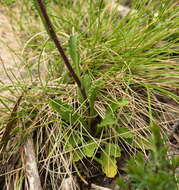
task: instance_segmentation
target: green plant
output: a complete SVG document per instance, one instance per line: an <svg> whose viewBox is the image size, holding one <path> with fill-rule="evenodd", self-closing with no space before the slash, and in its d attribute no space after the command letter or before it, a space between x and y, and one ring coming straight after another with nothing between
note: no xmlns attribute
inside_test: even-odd
<svg viewBox="0 0 179 190"><path fill-rule="evenodd" d="M165 121L165 111L178 113L177 109L157 100L158 96L167 97L176 102L179 98L175 91L178 86L178 70L179 66L176 61L178 50L178 37L177 33L178 27L178 8L175 2L167 0L162 1L133 1L133 10L124 18L120 19L116 8L112 9L102 1L89 0L67 1L44 1L53 26L69 61L80 82L81 86L86 93L85 98L80 91L80 84L78 88L72 77L63 65L63 59L59 58L58 52L47 34L49 30L47 24L45 32L37 14L39 9L32 7L32 1L25 0L17 2L17 7L21 7L19 14L16 9L8 12L14 19L13 28L20 31L20 37L24 45L20 54L21 62L28 76L28 83L24 82L23 77L12 84L0 84L1 89L12 93L13 99L2 96L1 121L1 130L5 129L11 107L8 106L9 102L15 103L14 98L18 92L30 87L31 89L24 97L16 114L17 122L11 134L14 137L9 139L8 144L12 144L13 148L9 150L10 155L22 145L29 134L33 133L39 167L45 187L49 186L55 189L59 189L59 178L61 179L74 174L73 166L80 177L82 172L78 166L78 161L85 164L86 160L97 163L99 167L106 176L112 178L117 175L118 171L117 163L124 151L131 155L138 151L145 153L153 149L150 125L153 120L157 120L163 132L168 133L170 121ZM13 175L21 175L23 180L23 172L18 172ZM23 102L28 103L25 107ZM88 105L84 104L88 101Z"/></svg>
<svg viewBox="0 0 179 190"><path fill-rule="evenodd" d="M146 160L144 156L144 155L140 153L139 152L137 156L133 157L128 161L127 170L126 170L129 177L127 181L123 180L122 178L118 178L117 180L117 184L125 190L130 190L134 189L143 190L153 190L151 189L160 190L177 190L178 188L177 183L178 185L178 177L179 177L176 171L179 166L179 158L178 156L170 157L168 155L167 147L164 138L162 138L159 127L157 125L153 125L152 127L153 141L152 139L153 146L152 150L149 155L149 156Z"/></svg>

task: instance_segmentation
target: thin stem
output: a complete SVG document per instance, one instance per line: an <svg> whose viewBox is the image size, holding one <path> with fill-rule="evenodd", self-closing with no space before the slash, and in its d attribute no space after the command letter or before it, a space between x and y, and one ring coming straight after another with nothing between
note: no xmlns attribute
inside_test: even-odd
<svg viewBox="0 0 179 190"><path fill-rule="evenodd" d="M86 100L87 109L89 109L89 103L88 101L86 92L81 82L71 65L68 58L65 53L63 49L55 31L48 15L45 7L42 1L43 0L36 0L38 7L40 10L41 16L45 25L45 27L50 37L53 41L61 56L64 61L65 64L70 73L77 85L80 90L81 93L84 100L85 102Z"/></svg>

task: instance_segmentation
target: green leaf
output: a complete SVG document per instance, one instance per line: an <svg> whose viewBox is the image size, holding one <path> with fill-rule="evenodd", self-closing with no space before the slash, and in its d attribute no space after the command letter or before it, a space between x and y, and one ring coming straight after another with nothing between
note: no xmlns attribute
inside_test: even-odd
<svg viewBox="0 0 179 190"><path fill-rule="evenodd" d="M74 148L78 146L78 145L82 143L83 139L78 133L73 132L69 137L69 135L68 133L66 137L63 138L67 141L69 141L69 142Z"/></svg>
<svg viewBox="0 0 179 190"><path fill-rule="evenodd" d="M94 141L90 141L84 145L83 149L82 149L84 154L88 157L92 157L93 156L95 151L98 147L98 146Z"/></svg>
<svg viewBox="0 0 179 190"><path fill-rule="evenodd" d="M57 111L66 122L74 124L77 120L81 121L82 122L85 127L86 125L86 124L82 117L76 112L74 111L73 107L65 103L60 100L55 99L57 100L50 99L49 104L52 108L53 110Z"/></svg>
<svg viewBox="0 0 179 190"><path fill-rule="evenodd" d="M127 128L123 127L116 127L116 131L118 132L120 137L123 138L127 138L125 139L130 138L134 138L135 136L136 135Z"/></svg>
<svg viewBox="0 0 179 190"><path fill-rule="evenodd" d="M105 150L102 152L101 153L100 158L96 158L95 156L95 160L102 165L102 169L104 173L105 173L107 177L111 178L115 177L115 176L117 173L117 163L116 158L121 156L121 151L120 147L116 144L111 143L107 143L105 146Z"/></svg>
<svg viewBox="0 0 179 190"><path fill-rule="evenodd" d="M163 148L164 144L163 140L161 136L160 128L157 124L153 122L151 126L151 129L153 137L153 141L152 141L154 146L157 152L158 151L159 151Z"/></svg>
<svg viewBox="0 0 179 190"><path fill-rule="evenodd" d="M89 92L92 85L92 80L90 76L91 75L85 74L82 78L82 84L87 94L87 96L89 96ZM80 103L82 104L84 100L81 94L81 92L79 88L78 90L78 94Z"/></svg>
<svg viewBox="0 0 179 190"><path fill-rule="evenodd" d="M103 82L101 81L96 81L95 84L93 84L88 92L89 101L90 105L90 110L91 116L93 116L95 111L94 112L94 107L97 95L98 95L99 98L99 91L101 88L103 84Z"/></svg>
<svg viewBox="0 0 179 190"><path fill-rule="evenodd" d="M116 101L116 100L110 102L110 106L114 113L118 108L126 106L130 103L128 99L127 98L123 98L121 99Z"/></svg>
<svg viewBox="0 0 179 190"><path fill-rule="evenodd" d="M75 35L71 35L69 41L69 52L72 60L75 66L75 70L76 70L78 76L80 76L80 68L79 66L80 62L80 58L78 48L78 38L77 34L73 34Z"/></svg>
<svg viewBox="0 0 179 190"><path fill-rule="evenodd" d="M177 155L175 156L173 156L172 161L172 165L174 170L179 167L179 156Z"/></svg>
<svg viewBox="0 0 179 190"><path fill-rule="evenodd" d="M74 150L74 148L71 143L70 145L70 142L66 142L63 148L65 152L70 152Z"/></svg>
<svg viewBox="0 0 179 190"><path fill-rule="evenodd" d="M87 93L88 93L92 85L92 81L90 76L87 74L85 74L82 80L83 81L83 85Z"/></svg>
<svg viewBox="0 0 179 190"><path fill-rule="evenodd" d="M71 151L75 149L77 147L82 144L83 138L83 137L76 132L74 132L71 134L67 133L64 137L65 142L66 142L64 146L64 150L67 151Z"/></svg>
<svg viewBox="0 0 179 190"><path fill-rule="evenodd" d="M123 98L118 101L118 106L121 107L127 106L130 102L127 98Z"/></svg>
<svg viewBox="0 0 179 190"><path fill-rule="evenodd" d="M110 104L110 109L107 109L106 113L104 118L98 126L99 127L103 127L115 125L119 122L118 121L114 113L119 107L122 107L128 105L129 103L128 99L124 98L118 101L112 101L108 104Z"/></svg>
<svg viewBox="0 0 179 190"><path fill-rule="evenodd" d="M121 156L121 150L119 146L119 145L111 143L107 143L105 146L105 151L107 154L108 155L111 157L116 157L114 158L119 157Z"/></svg>
<svg viewBox="0 0 179 190"><path fill-rule="evenodd" d="M94 103L96 99L97 95L97 94L99 91L99 87L97 86L92 86L89 92L89 97L90 105L93 105L94 108Z"/></svg>
<svg viewBox="0 0 179 190"><path fill-rule="evenodd" d="M112 158L104 153L102 153L101 156L100 160L101 159L102 166L102 170L106 175L106 176L110 178L114 178L116 176L117 172L117 162L115 158Z"/></svg>
<svg viewBox="0 0 179 190"><path fill-rule="evenodd" d="M62 119L67 120L65 121L70 122L71 118L72 118L73 108L69 105L65 103L60 100L53 100L51 99L49 103L51 105L52 109L56 111L61 115Z"/></svg>
<svg viewBox="0 0 179 190"><path fill-rule="evenodd" d="M81 150L75 150L72 154L72 159L74 162L78 162L78 161L83 159L84 155Z"/></svg>
<svg viewBox="0 0 179 190"><path fill-rule="evenodd" d="M98 126L101 127L111 126L117 124L117 119L113 113L112 113L109 109L105 115L104 119L102 121Z"/></svg>

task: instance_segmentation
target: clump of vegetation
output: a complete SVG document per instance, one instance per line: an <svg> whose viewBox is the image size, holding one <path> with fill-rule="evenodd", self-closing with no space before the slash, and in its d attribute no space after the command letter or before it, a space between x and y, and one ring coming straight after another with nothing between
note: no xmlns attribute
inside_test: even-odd
<svg viewBox="0 0 179 190"><path fill-rule="evenodd" d="M172 117L167 121L165 117L166 112L179 113L176 105L179 99L176 90L179 86L179 80L177 59L178 55L178 22L177 17L179 10L175 1L167 0L161 1L134 1L131 10L126 17L121 20L117 8L110 8L103 0L99 1L92 0L64 1L59 0L53 1L45 1L48 16L52 23L54 30L51 35L52 29L46 21L37 1L30 1L25 0L16 2L14 6L21 6L21 12L17 14L18 9L9 12L10 17L19 16L13 23L13 28L20 31L20 37L25 44L19 56L22 65L27 72L23 79L10 80L17 81L10 85L3 84L0 88L13 94L13 99L2 96L1 129L7 137L1 144L4 149L8 150L8 154L3 154L2 161L11 159L13 154L18 152L30 136L33 137L40 176L45 188L58 189L64 178L74 175L78 176L83 182L87 183L84 170L80 169L80 163L84 167L89 177L103 172L109 178L113 178L119 175L119 159L123 157L124 153L130 156L140 152L145 155L136 156L128 162L129 183L132 187L127 186L123 189L152 189L158 184L157 189L176 188L175 170L178 162L174 159L164 160L167 154L166 150L163 146L163 141L158 130L160 126L162 134L167 134L173 122ZM16 172L12 175L16 176L15 186L19 189L23 188L25 175L23 168L16 168ZM59 57L59 53L54 45L58 37L60 42L62 59ZM19 167L23 166L23 159L18 158L15 164ZM18 92L22 93L21 98L15 103L14 98ZM91 170L86 167L87 163L98 169ZM161 97L167 98L172 104L161 101ZM71 67L70 73L63 64L68 61L67 68ZM10 101L16 104L12 112ZM13 123L13 127L7 131L10 122ZM151 128L153 123L157 123L158 127ZM45 26L41 25L40 16ZM167 175L167 167L171 174ZM150 161L146 164L145 157ZM23 150L20 156L24 156Z"/></svg>
<svg viewBox="0 0 179 190"><path fill-rule="evenodd" d="M177 172L176 173L177 168L179 165L179 157L175 156L171 158L169 158L167 151L167 147L165 143L165 140L161 137L160 130L158 126L153 125L152 127L153 137L152 141L153 145L153 147L151 152L147 160L145 159L144 155L140 153L136 156L131 158L128 162L127 170L126 170L129 177L127 181L126 181L122 178L118 178L116 182L124 190L128 190L137 189L142 190L146 189L167 190L177 190L178 188L177 183L178 185L178 176L176 176Z"/></svg>

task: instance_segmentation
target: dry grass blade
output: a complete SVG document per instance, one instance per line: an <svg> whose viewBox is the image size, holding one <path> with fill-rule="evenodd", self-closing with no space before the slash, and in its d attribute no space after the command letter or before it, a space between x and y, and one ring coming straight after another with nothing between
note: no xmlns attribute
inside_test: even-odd
<svg viewBox="0 0 179 190"><path fill-rule="evenodd" d="M17 111L21 101L24 95L24 92L18 99L11 113L9 121L6 126L1 141L2 144L0 145L2 149L1 148L1 153L3 153L5 149L4 143L8 143L7 142L10 137L10 134L12 130L13 130L16 125L17 120L16 116L17 118Z"/></svg>

